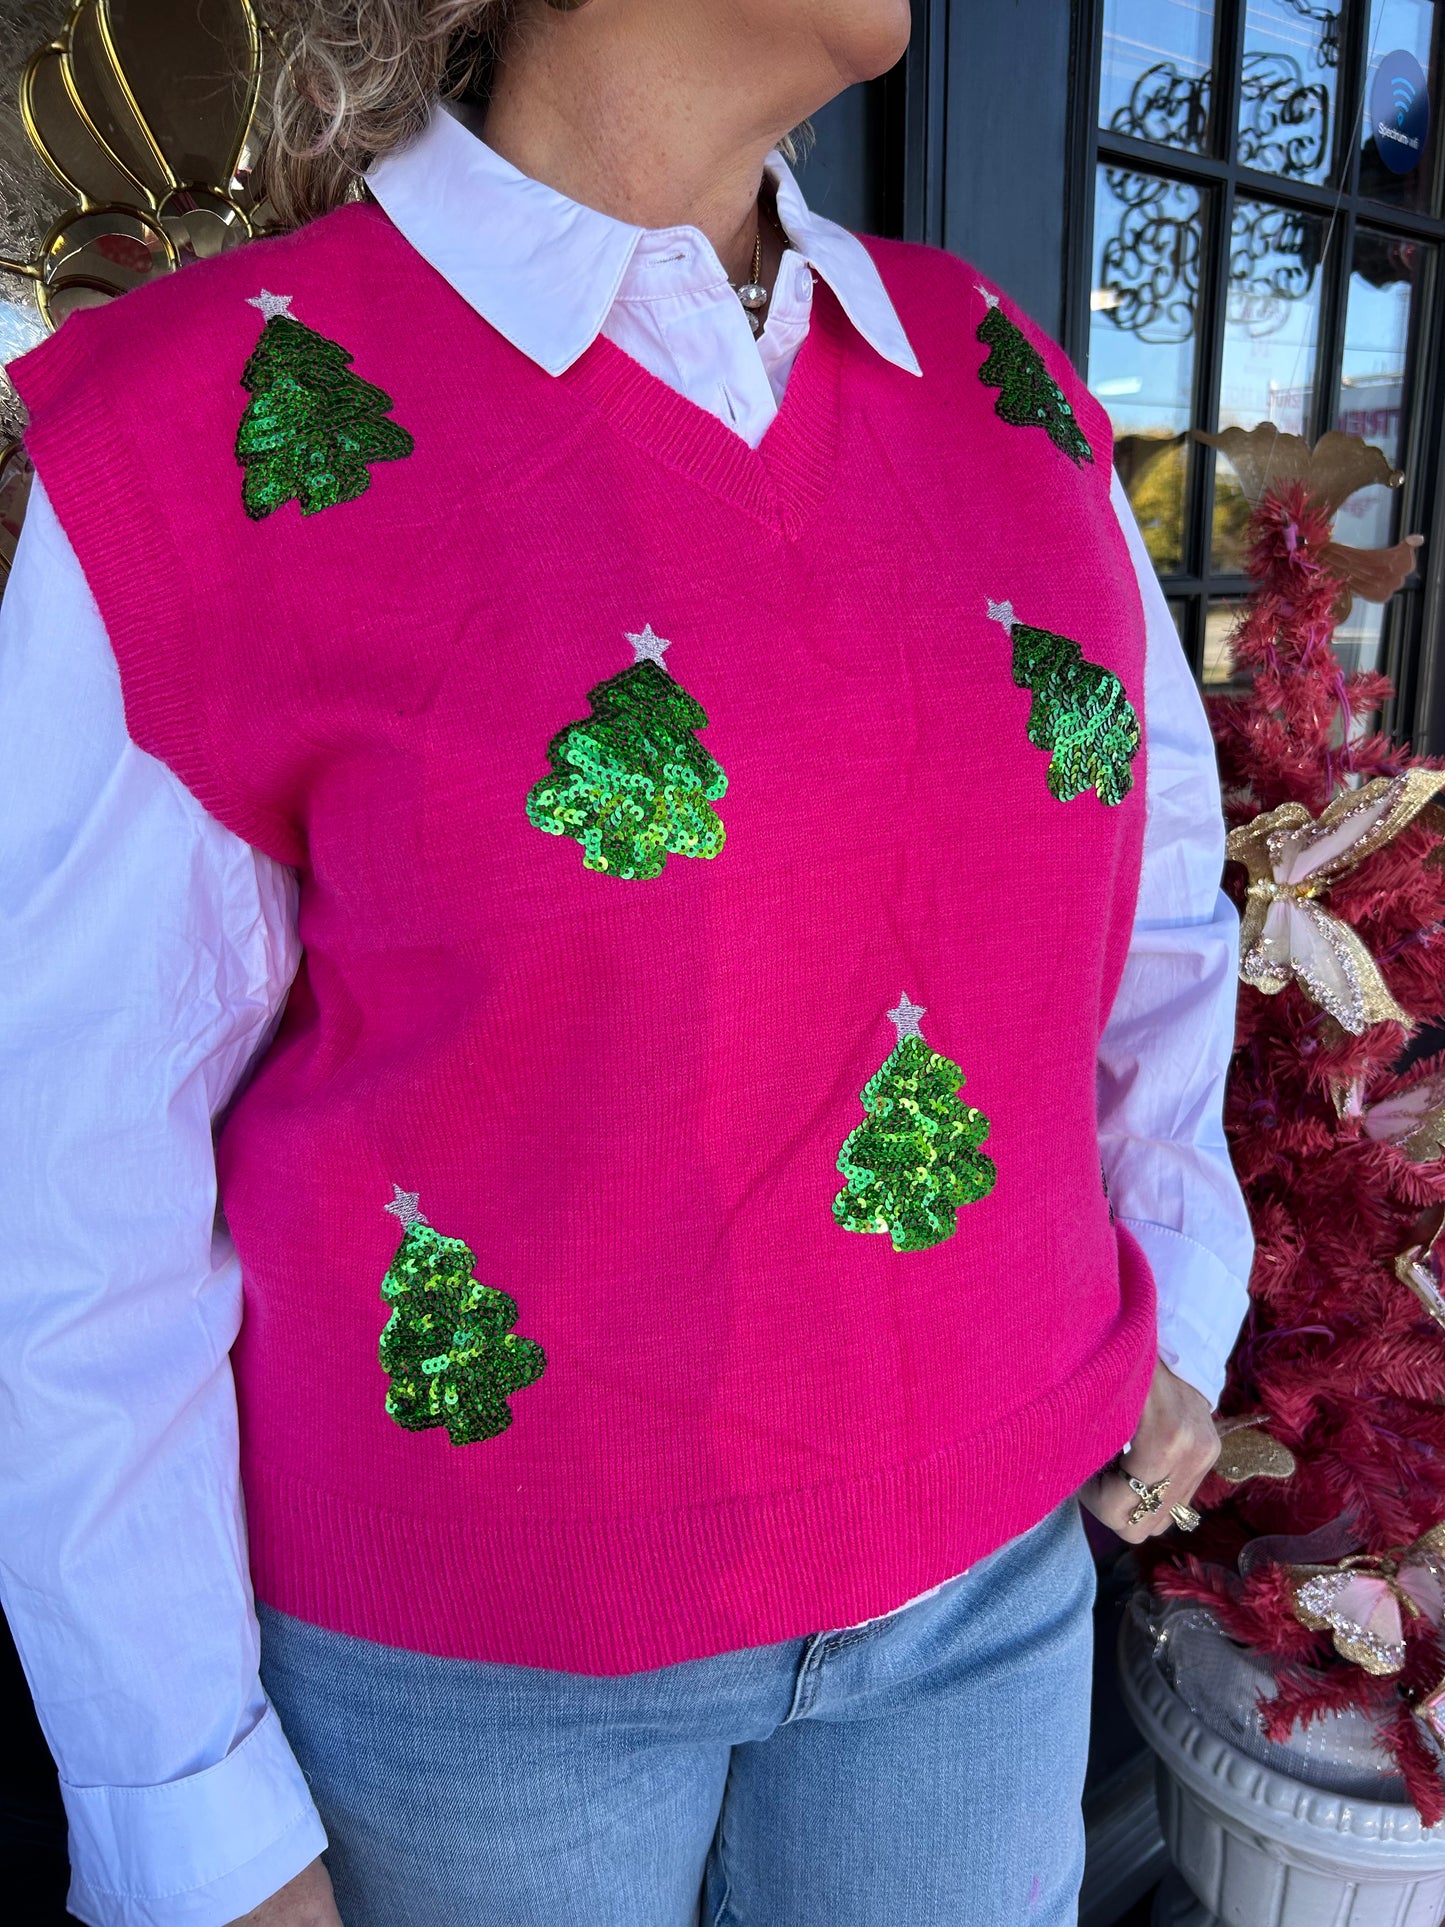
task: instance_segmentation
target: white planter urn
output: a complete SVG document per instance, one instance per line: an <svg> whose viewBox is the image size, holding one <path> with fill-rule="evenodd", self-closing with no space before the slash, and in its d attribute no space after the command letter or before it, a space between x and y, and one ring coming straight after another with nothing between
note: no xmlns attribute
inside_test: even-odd
<svg viewBox="0 0 1445 1927"><path fill-rule="evenodd" d="M1264 1740L1252 1703L1267 1668L1228 1643L1199 1608L1154 1610L1142 1591L1124 1616L1119 1647L1121 1685L1129 1711L1156 1754L1156 1783L1162 1830L1176 1871L1158 1895L1154 1927L1433 1927L1445 1921L1445 1824L1426 1830L1356 1720L1335 1716L1312 1724L1297 1756ZM1181 1674L1170 1661L1171 1618L1192 1640L1194 1663ZM1268 1761L1295 1758L1319 1785ZM1249 1750L1222 1736L1232 1721ZM1394 1791L1396 1798L1365 1797L1365 1789Z"/></svg>

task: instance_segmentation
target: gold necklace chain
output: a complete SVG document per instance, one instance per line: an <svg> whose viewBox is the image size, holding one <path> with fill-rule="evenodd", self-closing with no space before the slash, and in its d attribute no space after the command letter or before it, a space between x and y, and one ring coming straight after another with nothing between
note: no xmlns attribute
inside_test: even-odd
<svg viewBox="0 0 1445 1927"><path fill-rule="evenodd" d="M761 213L760 209L756 236L751 280L739 286L731 283L746 313L754 336L762 330L762 311L769 301L769 290L761 283ZM786 244L786 236L774 216L770 216Z"/></svg>

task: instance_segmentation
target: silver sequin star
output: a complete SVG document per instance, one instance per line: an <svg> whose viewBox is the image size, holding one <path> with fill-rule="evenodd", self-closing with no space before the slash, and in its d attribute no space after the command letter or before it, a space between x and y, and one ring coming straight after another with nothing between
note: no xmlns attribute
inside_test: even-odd
<svg viewBox="0 0 1445 1927"><path fill-rule="evenodd" d="M262 313L266 321L279 316L289 318L289 308L293 296L274 294L263 287L259 296L248 298L248 304L257 307Z"/></svg>
<svg viewBox="0 0 1445 1927"><path fill-rule="evenodd" d="M633 645L636 662L649 661L664 669L663 654L671 646L670 642L657 636L648 623L641 634L625 632L627 640Z"/></svg>
<svg viewBox="0 0 1445 1927"><path fill-rule="evenodd" d="M977 291L983 295L987 305L991 310L1000 306L999 296L981 283L976 285Z"/></svg>
<svg viewBox="0 0 1445 1927"><path fill-rule="evenodd" d="M1011 601L995 602L989 598L987 606L988 618L999 623L1010 633L1017 619Z"/></svg>
<svg viewBox="0 0 1445 1927"><path fill-rule="evenodd" d="M394 1197L392 1202L383 1207L386 1212L397 1217L404 1227L409 1226L413 1223L426 1223L427 1221L419 1209L419 1193L407 1193L398 1185L394 1183Z"/></svg>
<svg viewBox="0 0 1445 1927"><path fill-rule="evenodd" d="M899 1006L887 1013L895 1026L899 1043L910 1037L921 1037L920 1019L927 1009L912 1003L906 993L901 993Z"/></svg>

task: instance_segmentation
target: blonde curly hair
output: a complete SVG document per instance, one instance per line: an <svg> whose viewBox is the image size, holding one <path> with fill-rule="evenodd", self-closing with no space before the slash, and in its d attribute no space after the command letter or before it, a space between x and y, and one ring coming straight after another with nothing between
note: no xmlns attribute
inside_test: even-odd
<svg viewBox="0 0 1445 1927"><path fill-rule="evenodd" d="M438 98L485 94L495 60L526 9L516 0L277 0L268 10L269 36L278 54L263 107L263 132L257 166L257 183L278 226L296 226L362 194L361 173L375 158L404 144L423 128ZM813 140L812 124L806 121L778 142L791 165Z"/></svg>

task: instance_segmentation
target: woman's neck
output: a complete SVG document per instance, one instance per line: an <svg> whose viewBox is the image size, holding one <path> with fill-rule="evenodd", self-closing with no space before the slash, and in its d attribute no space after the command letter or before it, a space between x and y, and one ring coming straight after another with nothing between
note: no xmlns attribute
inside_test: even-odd
<svg viewBox="0 0 1445 1927"><path fill-rule="evenodd" d="M759 209L760 190L771 207L771 190L763 180L763 159L784 133L831 95L821 82L806 94L796 84L787 96L775 68L766 84L758 71L768 50L766 38L700 30L666 35L656 26L656 10L622 6L589 20L589 10L523 16L498 58L482 129L487 143L521 171L586 205L641 227L695 226L707 237L734 283L750 279L760 219L764 282L769 286L785 245L776 227ZM689 23L703 18L703 12L682 9Z"/></svg>

